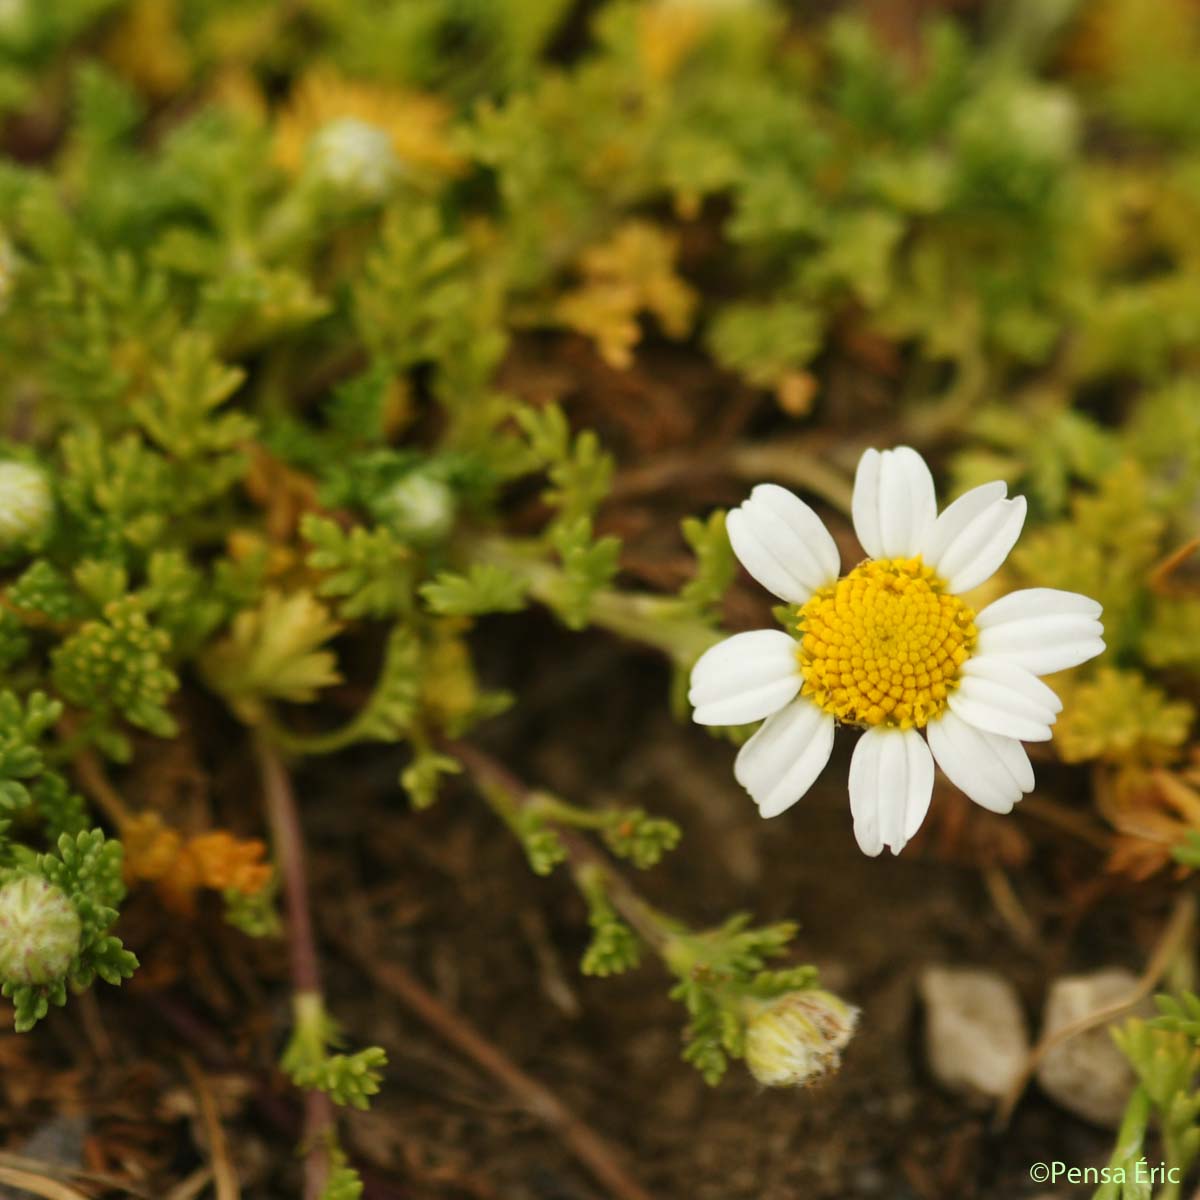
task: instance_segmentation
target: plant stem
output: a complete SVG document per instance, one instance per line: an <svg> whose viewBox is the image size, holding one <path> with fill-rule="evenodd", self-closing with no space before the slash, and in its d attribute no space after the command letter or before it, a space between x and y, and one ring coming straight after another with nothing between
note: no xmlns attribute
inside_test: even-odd
<svg viewBox="0 0 1200 1200"><path fill-rule="evenodd" d="M665 959L676 936L672 922L649 905L608 858L573 829L556 826L556 832L565 849L570 867L577 873L587 868L603 876L610 901L619 913L655 952ZM529 789L501 763L475 745L459 741L445 742L446 751L461 761L473 777L481 793L507 824L511 824L511 810L541 803L540 794Z"/></svg>
<svg viewBox="0 0 1200 1200"><path fill-rule="evenodd" d="M99 757L93 749L85 749L75 754L73 766L77 777L83 788L113 823L119 834L130 824L133 816L119 793L109 780Z"/></svg>
<svg viewBox="0 0 1200 1200"><path fill-rule="evenodd" d="M707 649L725 636L682 606L675 597L611 588L600 588L590 596L589 622L622 637L659 649L681 666L689 666ZM542 548L535 543L524 543L502 538L487 538L475 544L474 551L480 560L502 566L523 578L533 599L556 612L567 577L561 568L544 560Z"/></svg>
<svg viewBox="0 0 1200 1200"><path fill-rule="evenodd" d="M259 766L265 806L283 886L287 920L294 1017L298 1027L305 1023L307 1012L323 1008L319 964L308 897L303 834L291 781L277 749L260 734L255 736L255 751ZM305 1122L304 1131L305 1165L304 1200L319 1200L330 1172L328 1137L335 1121L332 1103L327 1095L314 1089L305 1092Z"/></svg>

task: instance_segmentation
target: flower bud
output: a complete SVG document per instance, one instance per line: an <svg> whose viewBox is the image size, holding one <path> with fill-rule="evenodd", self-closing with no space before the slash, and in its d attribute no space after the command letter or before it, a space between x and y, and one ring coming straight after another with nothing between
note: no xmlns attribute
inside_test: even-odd
<svg viewBox="0 0 1200 1200"><path fill-rule="evenodd" d="M62 979L79 949L81 937L81 923L74 906L63 891L39 876L27 875L13 880L0 887L0 982L24 985L46 984Z"/></svg>
<svg viewBox="0 0 1200 1200"><path fill-rule="evenodd" d="M769 1001L757 1002L748 1021L745 1038L745 1063L755 1079L767 1086L794 1086L813 1082L840 1066L841 1051L851 1040L860 1012L829 992L817 989L805 989L786 993Z"/></svg>
<svg viewBox="0 0 1200 1200"><path fill-rule="evenodd" d="M449 533L454 523L456 505L453 491L441 480L424 473L413 472L401 479L379 498L374 505L377 517L386 523L402 537L417 544L426 544L439 541Z"/></svg>
<svg viewBox="0 0 1200 1200"><path fill-rule="evenodd" d="M47 477L41 469L28 463L10 460L0 462L0 549L36 542L46 531L53 512L53 498Z"/></svg>
<svg viewBox="0 0 1200 1200"><path fill-rule="evenodd" d="M360 119L346 117L328 122L314 136L309 146L310 166L317 179L346 198L357 202L372 203L386 199L402 169L394 150L390 136L385 130Z"/></svg>

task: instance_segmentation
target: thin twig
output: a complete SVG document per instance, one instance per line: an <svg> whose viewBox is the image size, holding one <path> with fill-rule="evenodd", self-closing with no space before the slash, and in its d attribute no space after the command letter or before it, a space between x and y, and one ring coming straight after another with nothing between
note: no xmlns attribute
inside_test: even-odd
<svg viewBox="0 0 1200 1200"><path fill-rule="evenodd" d="M1083 813L1058 802L1042 796L1031 796L1021 802L1019 810L1022 815L1030 816L1056 827L1101 851L1111 851L1113 843L1112 835L1086 817Z"/></svg>
<svg viewBox="0 0 1200 1200"><path fill-rule="evenodd" d="M1039 941L1036 927L1021 902L1006 872L1000 866L991 866L984 869L983 875L985 885L996 911L1007 926L1018 944L1027 949L1037 946Z"/></svg>
<svg viewBox="0 0 1200 1200"><path fill-rule="evenodd" d="M526 1073L457 1013L426 989L407 970L374 948L373 939L351 940L339 926L328 933L374 981L402 1002L409 1010L467 1058L471 1059L505 1087L525 1110L553 1130L582 1165L601 1183L615 1200L651 1200L650 1194L637 1183L621 1163L621 1151L574 1114L550 1089Z"/></svg>
<svg viewBox="0 0 1200 1200"><path fill-rule="evenodd" d="M84 749L74 757L74 769L81 785L119 830L130 822L132 815L116 788L110 782L99 758L93 749Z"/></svg>
<svg viewBox="0 0 1200 1200"><path fill-rule="evenodd" d="M320 973L307 890L303 836L297 805L289 776L277 749L261 736L257 736L255 742L266 810L283 885L287 923L292 985L295 997L321 997ZM332 1103L325 1093L312 1088L305 1092L305 1124L304 1129L305 1171L304 1200L319 1200L330 1171L330 1162L327 1135L335 1121Z"/></svg>
<svg viewBox="0 0 1200 1200"><path fill-rule="evenodd" d="M1127 1013L1149 996L1168 969L1172 960L1194 927L1196 915L1196 900L1192 892L1185 892L1178 897L1145 970L1134 987L1124 998L1044 1035L1028 1055L1022 1072L1003 1098L997 1110L994 1124L998 1131L1006 1127L1020 1098L1038 1066L1048 1052L1064 1042L1089 1030L1108 1023Z"/></svg>
<svg viewBox="0 0 1200 1200"><path fill-rule="evenodd" d="M201 1167L186 1177L172 1188L162 1200L194 1200L203 1193L213 1178L213 1173L209 1167Z"/></svg>
<svg viewBox="0 0 1200 1200"><path fill-rule="evenodd" d="M224 1130L213 1094L207 1079L194 1059L185 1054L183 1063L197 1097L201 1119L207 1139L217 1200L240 1200L240 1191L236 1171L230 1159Z"/></svg>
<svg viewBox="0 0 1200 1200"><path fill-rule="evenodd" d="M667 936L661 920L610 860L574 830L557 825L554 830L565 850L572 868L593 867L603 872L608 896L616 909L647 943L657 951L661 951ZM470 743L455 741L445 743L445 749L465 765L486 797L490 790L499 789L520 807L532 801L533 794L522 781L489 754Z"/></svg>
<svg viewBox="0 0 1200 1200"><path fill-rule="evenodd" d="M1193 538L1166 556L1151 570L1148 583L1150 590L1160 596L1186 596L1194 593L1194 589L1172 585L1171 578L1176 570L1200 549L1200 538Z"/></svg>
<svg viewBox="0 0 1200 1200"><path fill-rule="evenodd" d="M110 1189L118 1189L141 1200L153 1200L150 1194L138 1186L112 1175L92 1171L62 1163L51 1162L11 1152L0 1151L0 1167L50 1177L63 1177L86 1183L91 1183Z"/></svg>
<svg viewBox="0 0 1200 1200"><path fill-rule="evenodd" d="M46 1200L89 1200L84 1194L71 1187L49 1178L22 1170L0 1166L0 1184L20 1189Z"/></svg>

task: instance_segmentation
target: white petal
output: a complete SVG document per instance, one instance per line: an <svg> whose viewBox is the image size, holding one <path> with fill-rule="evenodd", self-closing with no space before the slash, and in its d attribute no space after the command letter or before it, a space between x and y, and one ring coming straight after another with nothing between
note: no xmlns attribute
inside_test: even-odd
<svg viewBox="0 0 1200 1200"><path fill-rule="evenodd" d="M1102 611L1100 604L1085 595L1048 588L1036 588L1014 592L990 604L977 615L975 624L980 631L978 645L980 653L1001 656L1039 675L1048 674L1078 665L1104 651L1103 627L1098 619Z"/></svg>
<svg viewBox="0 0 1200 1200"><path fill-rule="evenodd" d="M936 500L932 476L922 457L913 449L904 446L882 452L872 449L865 451L858 464L852 500L852 513L855 530L860 542L871 557L909 557L918 554L936 518Z"/></svg>
<svg viewBox="0 0 1200 1200"><path fill-rule="evenodd" d="M929 746L938 765L950 781L976 803L993 812L1006 814L1034 785L1034 775L1028 756L1019 741L977 729L949 710L925 728Z"/></svg>
<svg viewBox="0 0 1200 1200"><path fill-rule="evenodd" d="M1032 588L1011 592L990 604L980 611L976 619L976 625L981 630L1009 622L1031 617L1052 616L1073 616L1086 619L1099 620L1103 610L1098 602L1082 594L1050 588Z"/></svg>
<svg viewBox="0 0 1200 1200"><path fill-rule="evenodd" d="M997 501L1006 498L1008 486L1002 481L996 481L971 489L953 502L938 516L920 550L926 564L935 568L950 546L975 518Z"/></svg>
<svg viewBox="0 0 1200 1200"><path fill-rule="evenodd" d="M875 726L862 735L853 753L849 775L849 789L855 836L864 853L875 857L886 844L897 855L921 826L928 809L933 785L933 760L923 738L914 730L902 731Z"/></svg>
<svg viewBox="0 0 1200 1200"><path fill-rule="evenodd" d="M1025 741L1045 741L1051 737L1050 729L1062 707L1055 693L1026 669L1000 658L976 655L963 664L959 687L949 694L949 707L959 717L981 730Z"/></svg>
<svg viewBox="0 0 1200 1200"><path fill-rule="evenodd" d="M779 710L795 696L801 685L796 641L783 631L758 630L732 636L707 650L692 668L689 701L694 707L693 719L698 723L708 725L734 725L759 720Z"/></svg>
<svg viewBox="0 0 1200 1200"><path fill-rule="evenodd" d="M739 751L734 768L735 779L750 793L764 818L777 816L800 799L809 789L828 761L833 747L835 720L805 698L798 698L769 718Z"/></svg>
<svg viewBox="0 0 1200 1200"><path fill-rule="evenodd" d="M979 679L1021 691L1031 702L1055 716L1062 711L1062 702L1050 687L1027 670L1009 662L1006 658L984 655L976 653L963 664L959 674L965 679Z"/></svg>
<svg viewBox="0 0 1200 1200"><path fill-rule="evenodd" d="M882 456L878 450L872 448L864 451L858 463L852 495L852 519L856 535L864 550L872 557L884 557L880 528L879 509L879 487Z"/></svg>
<svg viewBox="0 0 1200 1200"><path fill-rule="evenodd" d="M747 500L727 515L726 527L734 552L748 572L769 591L789 603L802 604L818 588L836 579L840 568L840 559L835 542L822 521L806 503L786 489L772 484L756 486Z"/></svg>
<svg viewBox="0 0 1200 1200"><path fill-rule="evenodd" d="M987 580L1002 565L1019 536L1024 523L1027 507L1024 497L996 500L971 520L939 557L938 562L928 562L947 582L948 589L953 595L968 591Z"/></svg>
<svg viewBox="0 0 1200 1200"><path fill-rule="evenodd" d="M1022 667L1037 675L1045 675L1076 666L1102 653L1106 646L1102 638L1103 628L1099 622L1085 618L1066 616L1043 616L1011 621L980 631L976 649L980 654L998 657Z"/></svg>

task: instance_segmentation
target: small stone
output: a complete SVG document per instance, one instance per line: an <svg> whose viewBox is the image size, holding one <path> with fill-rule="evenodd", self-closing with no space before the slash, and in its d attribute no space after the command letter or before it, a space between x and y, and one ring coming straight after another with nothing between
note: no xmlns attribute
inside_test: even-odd
<svg viewBox="0 0 1200 1200"><path fill-rule="evenodd" d="M1014 986L1001 976L987 970L934 967L924 970L918 986L926 1008L926 1047L930 1068L939 1082L949 1090L972 1097L993 1099L1006 1095L1024 1067L1029 1050L1027 1029Z"/></svg>
<svg viewBox="0 0 1200 1200"><path fill-rule="evenodd" d="M1035 1075L1042 1090L1063 1108L1086 1121L1105 1128L1117 1129L1136 1079L1131 1067L1111 1039L1111 1023L1105 1023L1057 1045L1045 1054ZM1088 974L1058 978L1050 986L1043 1017L1043 1037L1127 997L1139 982L1133 974L1121 968L1111 968ZM1153 1015L1153 1006L1148 1000L1130 1013L1123 1013L1118 1022L1132 1015Z"/></svg>

